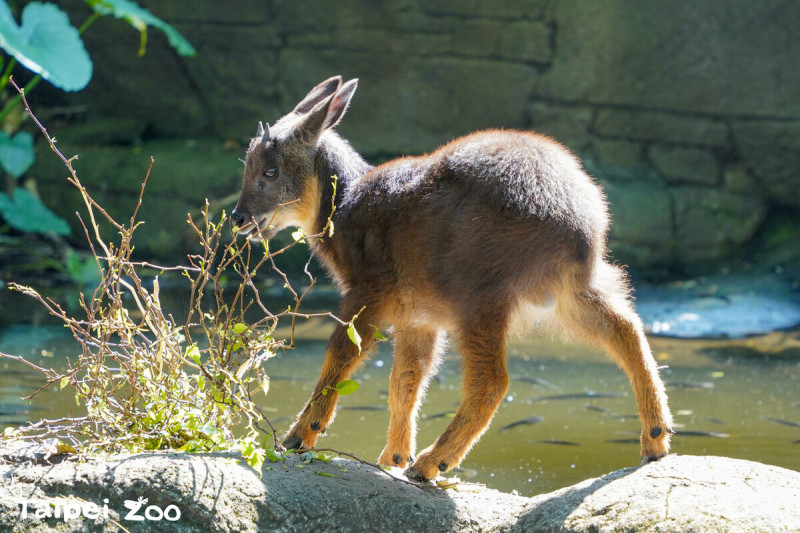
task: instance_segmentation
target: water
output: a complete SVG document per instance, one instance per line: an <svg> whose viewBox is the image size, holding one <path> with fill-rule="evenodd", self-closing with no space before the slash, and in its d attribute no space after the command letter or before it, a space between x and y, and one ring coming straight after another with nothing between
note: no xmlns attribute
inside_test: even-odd
<svg viewBox="0 0 800 533"><path fill-rule="evenodd" d="M603 354L575 344L566 345L548 338L532 337L512 341L508 359L511 386L491 426L454 475L501 490L532 496L639 463L639 426L634 398L627 378ZM800 471L800 427L780 422L800 423L800 331L796 330L739 340L684 340L650 337L651 345L669 385L670 404L681 434L674 436L672 451L681 454L704 454L749 459ZM342 398L336 420L318 443L374 461L383 448L388 426L387 394L392 347L385 342L355 377L362 386L356 393ZM261 405L279 431L286 429L313 389L323 357L326 340L333 327L331 320L313 319L299 325L297 349L283 353L266 363L272 381L269 395ZM4 291L0 293L0 352L22 355L43 366L59 367L76 348L66 329L48 319L34 301ZM44 384L37 373L18 362L0 359L0 426L80 413L68 391L47 390L28 403L19 399ZM460 401L460 375L458 354L448 353L422 407L418 441L419 450L431 443L445 427ZM500 431L504 427L522 419L542 420ZM576 394L577 398L544 400L540 398Z"/></svg>

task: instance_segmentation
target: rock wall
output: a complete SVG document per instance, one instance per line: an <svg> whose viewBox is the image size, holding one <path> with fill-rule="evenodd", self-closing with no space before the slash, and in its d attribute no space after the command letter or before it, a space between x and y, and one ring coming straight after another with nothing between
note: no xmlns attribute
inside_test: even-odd
<svg viewBox="0 0 800 533"><path fill-rule="evenodd" d="M550 493L528 498L467 483L450 483L448 489L408 484L389 478L385 473L348 460L302 462L297 455L282 463L267 463L260 473L238 463L236 454L142 454L81 461L60 457L36 463L27 462L22 454L0 450L0 529L12 532L67 532L128 531L286 532L333 531L414 532L536 532L579 533L602 531L682 532L689 531L796 531L800 525L800 473L754 462L719 457L671 456L639 468L627 468Z"/></svg>
<svg viewBox="0 0 800 533"><path fill-rule="evenodd" d="M394 0L380 3L363 0L245 0L232 4L206 0L187 3L174 0L141 0L142 4L177 27L199 50L196 59L176 57L158 31L149 31L148 54L137 58L138 36L118 20L100 20L84 35L95 64L95 77L87 90L67 97L62 103L86 105L88 121L98 118L134 119L147 136L212 137L241 141L254 134L256 120L274 121L318 81L334 73L360 78L359 92L339 131L372 161L427 151L457 136L485 127L534 129L557 138L583 158L586 168L605 185L616 220L610 245L616 259L637 268L703 270L734 256L741 259L766 220L776 213L797 221L800 202L800 46L795 34L800 22L800 4L778 0L645 3L628 0L567 1L509 0L501 2L430 0ZM88 15L82 1L68 0L76 24Z"/></svg>

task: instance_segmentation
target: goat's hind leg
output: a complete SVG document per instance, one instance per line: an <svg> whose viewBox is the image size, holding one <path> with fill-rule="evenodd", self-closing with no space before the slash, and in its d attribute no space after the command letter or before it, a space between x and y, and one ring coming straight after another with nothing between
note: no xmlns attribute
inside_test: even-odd
<svg viewBox="0 0 800 533"><path fill-rule="evenodd" d="M412 456L415 452L417 413L430 377L435 371L443 346L443 334L434 329L407 327L395 335L394 361L390 378L389 402L391 414L387 444L380 456L378 463L383 465L404 467L414 460Z"/></svg>
<svg viewBox="0 0 800 533"><path fill-rule="evenodd" d="M668 407L665 388L644 333L641 321L630 303L627 282L623 273L616 268L603 262L598 264L593 278L588 287L579 288L560 303L561 320L565 327L591 343L604 349L625 372L630 380L636 397L642 428L640 441L643 462L653 461L669 453L669 442L672 431L672 417Z"/></svg>

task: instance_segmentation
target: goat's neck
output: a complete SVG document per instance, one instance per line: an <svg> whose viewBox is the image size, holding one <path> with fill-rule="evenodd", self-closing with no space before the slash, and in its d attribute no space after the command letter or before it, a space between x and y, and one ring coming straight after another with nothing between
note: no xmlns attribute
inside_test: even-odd
<svg viewBox="0 0 800 533"><path fill-rule="evenodd" d="M349 187L373 168L351 147L349 143L330 130L324 134L320 140L315 166L320 183L320 204L315 233L321 231L326 225L335 205L340 206ZM334 193L334 180L332 176L336 176L335 183L335 196Z"/></svg>
<svg viewBox="0 0 800 533"><path fill-rule="evenodd" d="M332 215L334 220L342 213L341 207L346 201L350 188L373 168L345 141L332 132L326 132L320 141L315 166L320 185L320 198L316 226L313 231L317 234L322 232ZM343 261L341 242L343 237L339 226L335 226L333 235L326 235L314 242L312 248L336 284L344 291L348 290L347 282L342 275L341 266ZM335 185L332 176L336 176ZM337 210L334 214L334 205Z"/></svg>

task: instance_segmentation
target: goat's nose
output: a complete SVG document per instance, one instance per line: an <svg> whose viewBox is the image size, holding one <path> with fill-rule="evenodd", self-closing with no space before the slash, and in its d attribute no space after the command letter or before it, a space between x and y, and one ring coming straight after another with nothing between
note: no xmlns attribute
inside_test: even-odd
<svg viewBox="0 0 800 533"><path fill-rule="evenodd" d="M245 222L245 216L241 214L238 210L234 209L234 210L231 214L231 220L234 226L241 228Z"/></svg>

